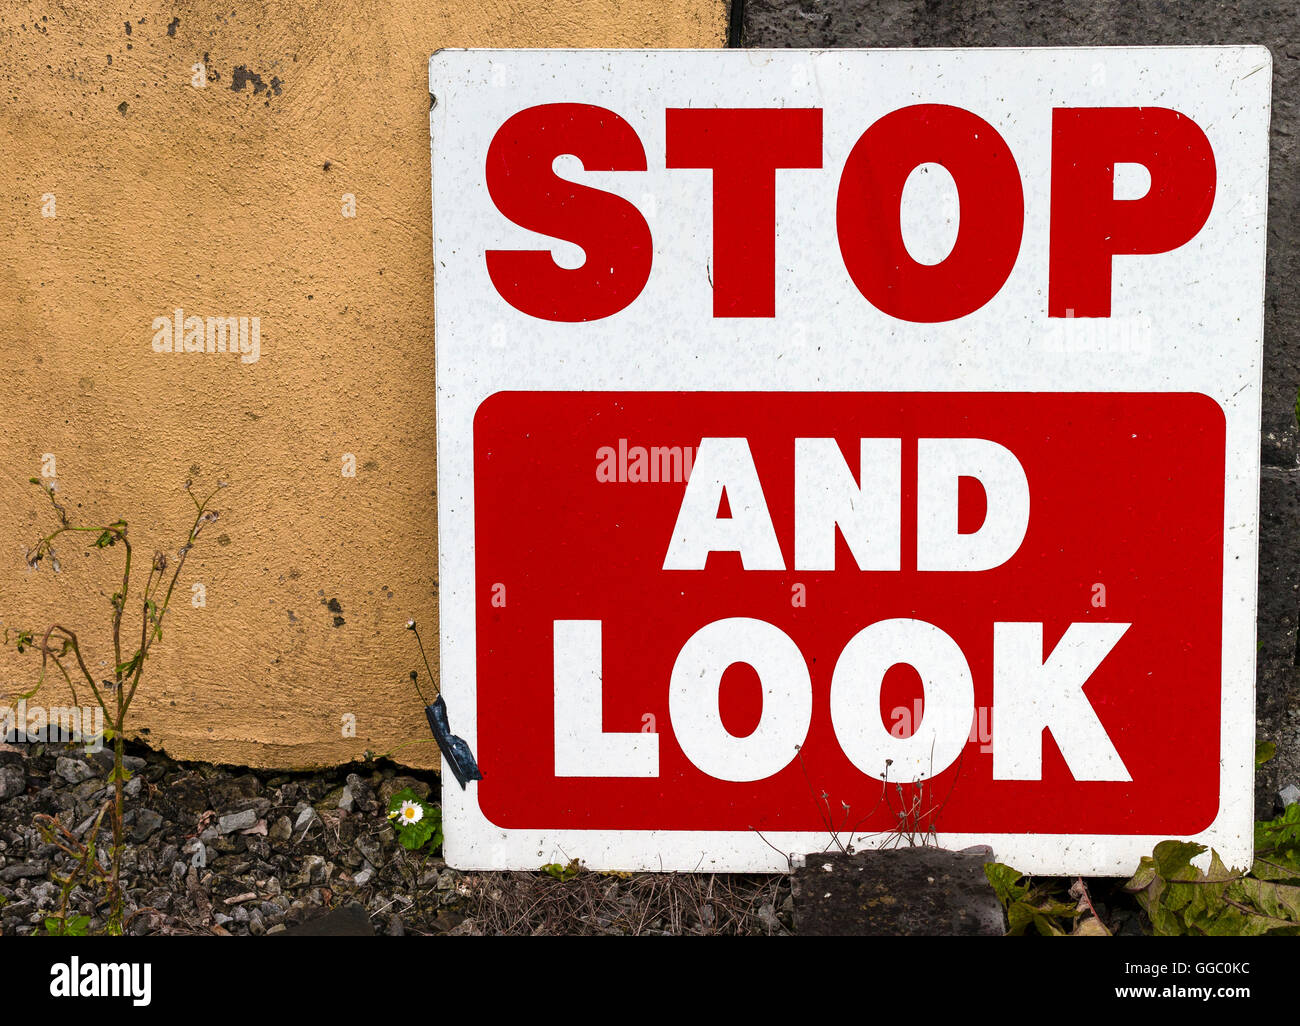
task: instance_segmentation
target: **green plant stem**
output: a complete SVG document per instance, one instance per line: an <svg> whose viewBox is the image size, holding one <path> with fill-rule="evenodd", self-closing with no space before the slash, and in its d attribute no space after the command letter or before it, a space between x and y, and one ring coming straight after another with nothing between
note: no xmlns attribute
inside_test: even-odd
<svg viewBox="0 0 1300 1026"><path fill-rule="evenodd" d="M119 542L125 547L121 588L111 596L112 618L111 623L114 670L111 685L114 696L113 709L88 667L76 633L60 624L50 625L40 643L41 667L36 690L43 685L48 661L53 660L79 704L75 688L63 660L70 652L113 733L112 814L112 847L107 885L109 909L108 933L120 935L124 929L124 893L120 882L125 843L124 829L125 783L124 748L127 715L140 683L153 642L161 638L162 625L176 585L190 551L204 525L216 520L217 514L206 509L224 483L220 483L202 502L190 492L197 513L178 555L161 606L150 597L154 589L166 575L167 560L160 551L154 558L140 598L141 620L140 647L131 659L123 662L121 640L132 566L132 549L124 520L100 527L70 524L64 507L56 500L53 489L33 479L47 496L58 517L60 526L40 541L28 554L28 564L34 566L47 553L58 571L52 543L66 532L98 532L98 547ZM66 931L66 900L60 914ZM57 649L50 644L55 636L63 642ZM94 826L97 831L104 812Z"/></svg>

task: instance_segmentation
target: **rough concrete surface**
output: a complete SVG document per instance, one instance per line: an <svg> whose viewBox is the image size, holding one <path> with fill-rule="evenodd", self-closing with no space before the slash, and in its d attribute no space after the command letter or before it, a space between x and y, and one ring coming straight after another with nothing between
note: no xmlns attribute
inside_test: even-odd
<svg viewBox="0 0 1300 1026"><path fill-rule="evenodd" d="M849 854L838 852L807 856L806 865L795 870L793 888L795 927L800 936L1001 936L1006 932L1002 908L986 878L983 866L993 858L988 848L959 852L927 847L906 847Z"/></svg>
<svg viewBox="0 0 1300 1026"><path fill-rule="evenodd" d="M219 520L199 538L132 717L151 742L179 758L298 768L344 762L429 734L406 674L418 661L404 621L413 616L436 638L434 380L427 59L439 46L718 46L726 39L722 0L423 0L323 0L313 3L183 0L124 4L62 0L56 3L9 2L0 9L0 138L0 436L0 619L5 627L45 628L56 616L81 632L94 672L109 677L108 599L120 574L119 552L61 546L62 574L26 569L24 551L52 524L49 507L27 478L50 470L76 515L105 522L125 518L144 564L156 547L175 554L193 511L182 484L228 478ZM154 320L178 308L187 316L260 318L260 356L153 352ZM0 702L34 684L37 664L10 646L0 650ZM431 744L400 753L416 765L436 765ZM66 688L47 684L46 703L66 703ZM348 714L356 716L355 738L342 736ZM356 477L341 472L350 453Z"/></svg>
<svg viewBox="0 0 1300 1026"><path fill-rule="evenodd" d="M1268 44L1274 59L1262 429L1263 482L1259 588L1258 736L1278 743L1278 755L1259 777L1257 814L1271 815L1272 795L1280 783L1300 782L1300 678L1297 674L1297 612L1300 599L1300 519L1297 514L1297 430L1294 410L1300 375L1300 155L1300 4L1270 0L1176 3L1165 0L1090 0L1080 3L1054 3L1032 0L975 4L958 0L744 0L741 41L749 47L982 47L999 46Z"/></svg>

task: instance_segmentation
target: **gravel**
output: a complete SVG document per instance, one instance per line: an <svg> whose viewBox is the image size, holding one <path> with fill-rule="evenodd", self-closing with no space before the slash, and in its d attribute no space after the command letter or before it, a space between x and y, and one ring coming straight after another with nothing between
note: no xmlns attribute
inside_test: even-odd
<svg viewBox="0 0 1300 1026"><path fill-rule="evenodd" d="M422 896L411 887L424 863L445 869L439 856L412 855L401 848L376 791L400 776L396 766L368 764L310 773L251 772L244 769L177 762L134 744L124 764L134 774L128 784L123 878L129 934L273 934L312 918L337 905L358 902L372 915L376 932L385 932L397 915L411 934L445 933L463 918L444 913L443 895L431 889ZM0 746L0 935L24 935L39 931L62 897L50 874L65 875L71 867L66 855L44 840L35 817L52 816L84 843L111 791L107 782L111 752L88 755L73 746ZM73 893L72 914L91 915L91 932L102 932L107 918L102 894L79 888ZM109 816L104 817L97 841L104 860L113 846ZM414 778L406 770L401 777L418 780L426 794L437 787L436 774ZM339 808L343 787L350 795L349 808Z"/></svg>
<svg viewBox="0 0 1300 1026"><path fill-rule="evenodd" d="M778 933L790 930L788 878L663 874L613 877L588 872L564 883L539 873L461 873L446 866L439 855L404 850L386 814L391 796L407 788L436 802L438 777L386 764L366 763L314 772L287 773L178 762L135 743L129 747L123 879L127 933L138 935L274 935L319 918L331 909L361 908L376 934L392 936L499 933ZM43 837L36 817L50 815L84 844L112 792L107 783L111 752L88 755L73 746L0 746L0 935L31 935L62 902L56 880L72 868L67 856ZM72 893L69 914L91 916L90 932L104 932L108 912L102 892L79 887ZM106 861L113 843L107 814L96 838L100 858Z"/></svg>

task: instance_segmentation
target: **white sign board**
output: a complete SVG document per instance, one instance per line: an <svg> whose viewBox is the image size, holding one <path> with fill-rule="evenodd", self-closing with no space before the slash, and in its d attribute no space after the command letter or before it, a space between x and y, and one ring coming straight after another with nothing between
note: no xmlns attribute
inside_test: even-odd
<svg viewBox="0 0 1300 1026"><path fill-rule="evenodd" d="M436 325L441 686L454 730L474 748L484 779L443 789L447 861L456 867L529 869L577 858L594 870L785 870L789 854L894 843L991 844L998 859L1030 873L1125 874L1164 837L1197 838L1237 866L1250 863L1263 280L1271 64L1261 47L909 51L438 51L430 63Z"/></svg>

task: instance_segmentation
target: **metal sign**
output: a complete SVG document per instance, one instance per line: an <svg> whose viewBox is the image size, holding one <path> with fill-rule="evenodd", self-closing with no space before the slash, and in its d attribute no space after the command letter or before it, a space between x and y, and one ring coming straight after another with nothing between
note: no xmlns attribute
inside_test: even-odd
<svg viewBox="0 0 1300 1026"><path fill-rule="evenodd" d="M443 790L447 861L456 867L529 869L577 858L593 869L783 870L791 854L894 843L991 844L998 858L1030 873L1126 874L1161 838L1195 837L1240 866L1251 859L1261 352L1270 69L1263 47L863 51L439 51L430 62L436 316L441 687L453 727L476 753L483 779Z"/></svg>

